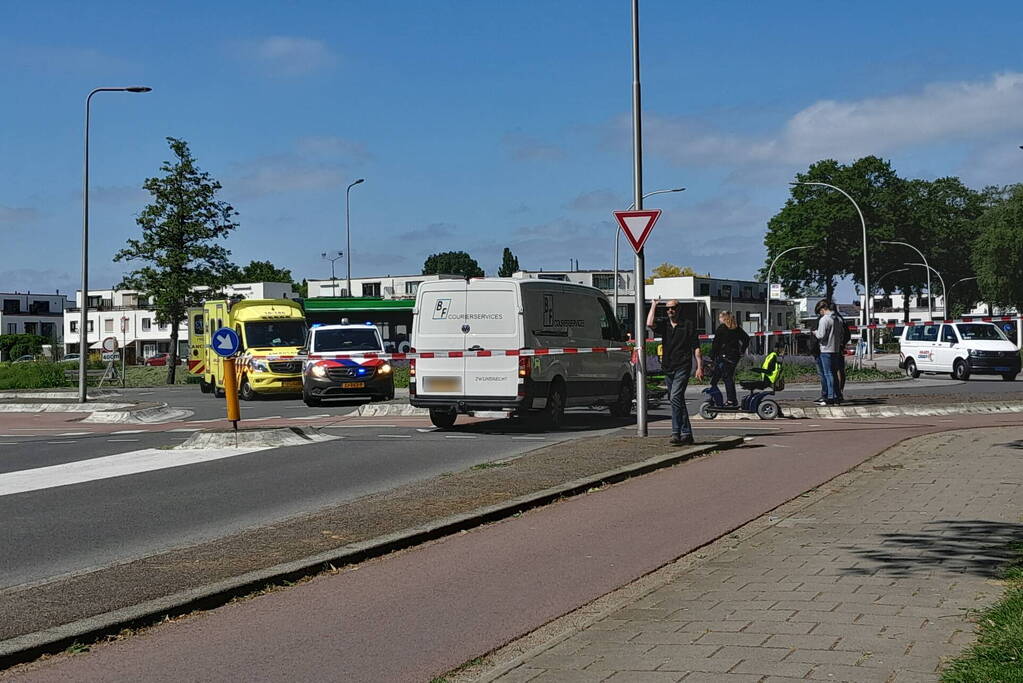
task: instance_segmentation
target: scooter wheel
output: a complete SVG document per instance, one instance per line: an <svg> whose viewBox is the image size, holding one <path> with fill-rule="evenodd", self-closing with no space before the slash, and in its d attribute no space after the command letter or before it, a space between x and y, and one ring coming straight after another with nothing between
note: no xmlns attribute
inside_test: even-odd
<svg viewBox="0 0 1023 683"><path fill-rule="evenodd" d="M699 410L699 414L703 419L710 420L714 419L718 414L712 409L712 405L709 401L701 404Z"/></svg>
<svg viewBox="0 0 1023 683"><path fill-rule="evenodd" d="M757 407L757 415L764 420L772 420L778 417L781 411L779 404L773 400L769 399L761 401Z"/></svg>

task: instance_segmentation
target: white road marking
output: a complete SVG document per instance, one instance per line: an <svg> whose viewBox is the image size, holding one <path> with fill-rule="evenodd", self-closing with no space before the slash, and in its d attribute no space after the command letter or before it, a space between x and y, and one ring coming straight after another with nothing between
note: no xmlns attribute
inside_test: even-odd
<svg viewBox="0 0 1023 683"><path fill-rule="evenodd" d="M121 430L117 431L111 432L112 435L120 435L137 434L144 433L148 430Z"/></svg>
<svg viewBox="0 0 1023 683"><path fill-rule="evenodd" d="M78 442L75 440L69 440L67 441L52 441L44 442L47 444L73 444Z"/></svg>
<svg viewBox="0 0 1023 683"><path fill-rule="evenodd" d="M512 439L515 440L546 440L546 437L538 436L513 436Z"/></svg>
<svg viewBox="0 0 1023 683"><path fill-rule="evenodd" d="M31 428L22 428L12 427L11 430L14 431L53 431L58 432L63 431L67 428L37 428L39 427Z"/></svg>
<svg viewBox="0 0 1023 683"><path fill-rule="evenodd" d="M71 436L90 435L95 432L67 432L65 433L60 433L55 436L62 437Z"/></svg>
<svg viewBox="0 0 1023 683"><path fill-rule="evenodd" d="M437 428L417 428L416 431L420 433L428 433L436 431L438 431Z"/></svg>
<svg viewBox="0 0 1023 683"><path fill-rule="evenodd" d="M325 425L319 428L325 429L342 428L361 428L365 427L386 428L395 428L399 426L395 424L382 424L369 423L365 424L356 424L334 425Z"/></svg>
<svg viewBox="0 0 1023 683"><path fill-rule="evenodd" d="M0 474L0 496L39 490L194 464L267 450L266 446L249 448L217 449L177 449L173 450L155 449L146 449L57 465Z"/></svg>
<svg viewBox="0 0 1023 683"><path fill-rule="evenodd" d="M390 434L378 434L377 437L380 438L412 438L412 435Z"/></svg>
<svg viewBox="0 0 1023 683"><path fill-rule="evenodd" d="M303 416L290 419L301 420L310 420L330 417L332 416L328 414L317 414L319 415Z"/></svg>
<svg viewBox="0 0 1023 683"><path fill-rule="evenodd" d="M445 438L452 439L474 439L479 438L475 435L446 435Z"/></svg>
<svg viewBox="0 0 1023 683"><path fill-rule="evenodd" d="M39 435L31 434L0 434L0 438L11 438L34 437Z"/></svg>
<svg viewBox="0 0 1023 683"><path fill-rule="evenodd" d="M724 430L728 429L743 430L761 430L780 431L781 427L771 427L753 426L749 424L739 425L733 425L717 424L713 425L705 424L693 425L693 429L701 429Z"/></svg>
<svg viewBox="0 0 1023 683"><path fill-rule="evenodd" d="M188 433L200 431L200 428L176 428L166 431L173 433Z"/></svg>

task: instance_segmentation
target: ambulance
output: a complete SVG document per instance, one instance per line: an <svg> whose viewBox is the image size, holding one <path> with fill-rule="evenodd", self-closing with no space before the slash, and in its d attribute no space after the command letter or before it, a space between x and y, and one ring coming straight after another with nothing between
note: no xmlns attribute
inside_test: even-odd
<svg viewBox="0 0 1023 683"><path fill-rule="evenodd" d="M299 354L306 340L307 327L303 312L298 303L287 299L208 300L202 307L189 309L189 345L188 368L190 373L201 376L200 386L201 392L223 397L223 359L213 351L210 345L212 335L220 328L230 327L237 333L241 344L235 363L239 397L243 400L254 400L266 394L301 394L303 363Z"/></svg>

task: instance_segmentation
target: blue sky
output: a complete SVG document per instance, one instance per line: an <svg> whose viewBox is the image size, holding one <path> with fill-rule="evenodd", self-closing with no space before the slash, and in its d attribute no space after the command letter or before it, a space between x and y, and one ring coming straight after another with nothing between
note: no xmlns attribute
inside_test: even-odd
<svg viewBox="0 0 1023 683"><path fill-rule="evenodd" d="M164 136L186 138L200 164L224 184L222 198L237 207L241 226L227 243L236 262L269 259L303 277L327 277L331 266L319 254L344 247L344 188L358 176L367 181L352 190L353 276L417 273L430 252L466 249L493 275L508 245L526 268L609 267L614 233L610 211L631 202L631 50L628 0L223 3L127 3L37 2L8 6L0 36L3 131L0 135L0 225L5 257L0 263L0 290L72 290L79 279L83 97L95 86L142 84L155 88L150 94L101 93L92 100L92 284L98 288L115 284L124 268L110 258L138 230L133 219L148 200L140 185L169 155ZM655 198L664 214L647 246L648 265L669 261L721 276L750 277L763 264L765 224L784 202L792 174L824 156L846 161L869 154L884 156L906 177L960 176L972 186L1023 181L1023 53L1019 51L1023 6L1016 2L702 3L642 0L646 190L685 185L687 192Z"/></svg>

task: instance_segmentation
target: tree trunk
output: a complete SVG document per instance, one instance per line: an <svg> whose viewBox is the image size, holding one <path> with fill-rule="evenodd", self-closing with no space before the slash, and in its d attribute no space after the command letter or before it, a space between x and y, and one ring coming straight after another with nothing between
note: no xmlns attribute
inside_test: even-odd
<svg viewBox="0 0 1023 683"><path fill-rule="evenodd" d="M904 324L908 324L910 317L910 309L909 302L912 289L909 287L903 289L902 293L903 295L903 302Z"/></svg>
<svg viewBox="0 0 1023 683"><path fill-rule="evenodd" d="M171 347L168 359L168 370L166 383L172 386L175 382L178 358L178 338L181 319L175 319L171 321Z"/></svg>

